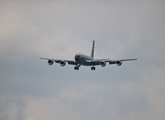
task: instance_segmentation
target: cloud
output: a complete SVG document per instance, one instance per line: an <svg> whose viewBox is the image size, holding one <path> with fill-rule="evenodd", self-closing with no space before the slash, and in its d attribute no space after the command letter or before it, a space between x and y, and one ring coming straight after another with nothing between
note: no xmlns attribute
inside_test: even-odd
<svg viewBox="0 0 165 120"><path fill-rule="evenodd" d="M1 18L0 27L0 93L1 112L0 119L18 120L49 119L65 119L88 120L93 119L97 120L104 119L132 119L148 119L152 120L157 119L164 120L165 97L164 92L164 76L165 66L163 62L164 58L164 33L165 29L164 25L164 1L102 1L34 1L5 1L0 3L0 14ZM90 55L91 50L92 40L96 40L95 57L100 58L122 59L123 58L138 58L138 60L133 62L124 62L121 67L107 65L104 69L98 66L96 71L92 72L89 67L81 67L79 71L74 71L72 66L67 66L63 68L56 64L52 66L48 66L46 62L39 59L41 57L46 57L64 59L72 59L77 52L85 53Z"/></svg>

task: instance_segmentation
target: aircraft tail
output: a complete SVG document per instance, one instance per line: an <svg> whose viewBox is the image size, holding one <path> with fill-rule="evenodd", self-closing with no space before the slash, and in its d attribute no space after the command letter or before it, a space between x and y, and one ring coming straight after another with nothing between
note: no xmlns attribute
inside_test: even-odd
<svg viewBox="0 0 165 120"><path fill-rule="evenodd" d="M91 53L91 57L94 58L94 49L95 41L93 40L92 50Z"/></svg>

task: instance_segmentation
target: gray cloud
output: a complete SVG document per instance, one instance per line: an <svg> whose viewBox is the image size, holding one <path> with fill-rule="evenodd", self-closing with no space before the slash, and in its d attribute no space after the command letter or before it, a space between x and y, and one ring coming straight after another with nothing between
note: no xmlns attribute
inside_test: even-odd
<svg viewBox="0 0 165 120"><path fill-rule="evenodd" d="M103 119L111 119L124 120L133 119L137 120L142 119L153 120L157 119L164 120L164 113L165 109L164 78L165 64L163 63L165 50L164 45L165 32L164 21L165 17L164 12L164 1L128 1L61 1L20 1L18 0L14 2L10 1L1 1L0 8L0 70L0 119L18 120L43 119L67 119L86 120L94 119L98 120ZM48 66L46 62L39 59L41 57L47 57L63 59L72 59L77 52L81 52L90 55L92 39L96 40L95 58L107 58L116 59L137 57L139 61L131 62L126 62L120 67L107 65L105 68L97 67L95 72L91 71L89 67L81 67L79 71L74 71L72 66L67 66L63 68L56 64L52 66Z"/></svg>

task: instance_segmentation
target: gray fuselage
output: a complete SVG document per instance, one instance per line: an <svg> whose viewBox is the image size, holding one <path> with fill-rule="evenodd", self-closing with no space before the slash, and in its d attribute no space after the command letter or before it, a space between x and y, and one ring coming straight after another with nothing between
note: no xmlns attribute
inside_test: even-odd
<svg viewBox="0 0 165 120"><path fill-rule="evenodd" d="M75 55L75 62L81 65L87 66L91 66L92 65L88 62L85 61L90 60L94 60L92 57L79 53Z"/></svg>

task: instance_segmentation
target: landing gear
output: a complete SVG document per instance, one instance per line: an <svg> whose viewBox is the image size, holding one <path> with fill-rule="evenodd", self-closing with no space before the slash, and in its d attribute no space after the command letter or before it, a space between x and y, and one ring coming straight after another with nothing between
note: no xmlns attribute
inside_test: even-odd
<svg viewBox="0 0 165 120"><path fill-rule="evenodd" d="M79 67L75 66L74 69L75 70L79 70Z"/></svg>
<svg viewBox="0 0 165 120"><path fill-rule="evenodd" d="M93 66L92 65L91 70L95 70L95 67Z"/></svg>

